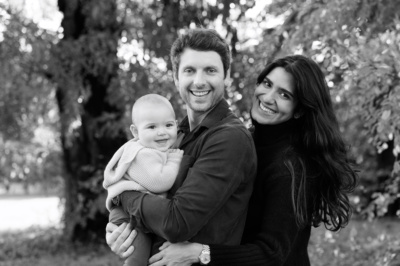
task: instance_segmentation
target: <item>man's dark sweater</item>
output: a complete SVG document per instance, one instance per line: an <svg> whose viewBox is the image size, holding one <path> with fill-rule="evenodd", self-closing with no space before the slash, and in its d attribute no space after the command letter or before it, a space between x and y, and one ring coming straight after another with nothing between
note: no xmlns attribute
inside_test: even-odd
<svg viewBox="0 0 400 266"><path fill-rule="evenodd" d="M294 165L294 171L298 170L296 157L291 146L291 136L296 133L294 129L296 121L292 120L278 125L261 125L254 122L254 138L258 159L258 173L255 183L254 191L251 199L242 244L238 246L211 245L211 265L265 265L297 265L306 266L310 265L307 248L311 230L311 224L301 229L296 223L292 201L292 177L283 160L288 158ZM308 195L312 196L312 191L308 189Z"/></svg>

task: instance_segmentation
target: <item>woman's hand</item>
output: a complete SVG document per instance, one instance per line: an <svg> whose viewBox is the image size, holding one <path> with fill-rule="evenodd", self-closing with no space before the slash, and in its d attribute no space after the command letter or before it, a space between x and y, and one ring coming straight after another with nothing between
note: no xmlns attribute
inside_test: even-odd
<svg viewBox="0 0 400 266"><path fill-rule="evenodd" d="M123 223L118 227L116 224L108 223L106 227L106 241L108 245L114 253L118 255L120 258L125 259L130 256L134 252L134 248L132 244L136 236L136 230L131 230L128 223Z"/></svg>
<svg viewBox="0 0 400 266"><path fill-rule="evenodd" d="M199 256L202 250L202 245L197 243L184 242L180 243L173 244L169 242L165 242L160 248L160 252L152 256L149 260L150 266L189 266L193 264L199 262Z"/></svg>

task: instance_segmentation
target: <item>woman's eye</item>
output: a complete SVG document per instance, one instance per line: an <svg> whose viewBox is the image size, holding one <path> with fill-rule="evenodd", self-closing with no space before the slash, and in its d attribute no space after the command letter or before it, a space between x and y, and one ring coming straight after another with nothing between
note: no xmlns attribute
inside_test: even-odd
<svg viewBox="0 0 400 266"><path fill-rule="evenodd" d="M271 84L269 80L268 79L264 79L263 83L264 87L266 87L270 88L271 86Z"/></svg>
<svg viewBox="0 0 400 266"><path fill-rule="evenodd" d="M284 92L280 93L280 94L283 99L287 99L288 100L291 98L290 95Z"/></svg>

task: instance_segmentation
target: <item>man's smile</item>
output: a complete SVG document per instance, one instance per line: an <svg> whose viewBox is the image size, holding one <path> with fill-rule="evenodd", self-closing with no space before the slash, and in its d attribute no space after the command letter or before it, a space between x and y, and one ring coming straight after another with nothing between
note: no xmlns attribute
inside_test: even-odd
<svg viewBox="0 0 400 266"><path fill-rule="evenodd" d="M207 95L211 92L211 90L203 91L194 91L190 90L191 94L197 97L201 97Z"/></svg>

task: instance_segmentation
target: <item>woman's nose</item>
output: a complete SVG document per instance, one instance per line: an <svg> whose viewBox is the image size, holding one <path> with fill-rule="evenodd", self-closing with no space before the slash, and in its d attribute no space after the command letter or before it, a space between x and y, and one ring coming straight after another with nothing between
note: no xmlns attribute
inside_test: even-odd
<svg viewBox="0 0 400 266"><path fill-rule="evenodd" d="M269 90L267 91L261 95L261 100L268 103L273 103L275 102L276 92L275 94L274 90Z"/></svg>

